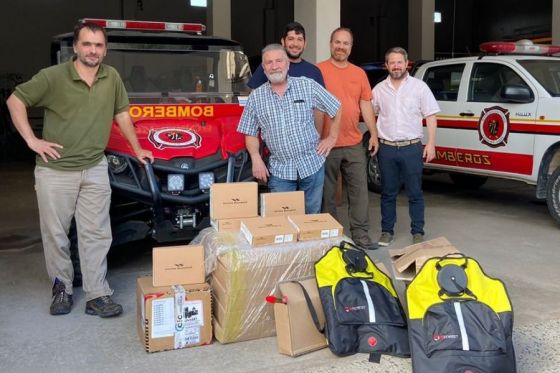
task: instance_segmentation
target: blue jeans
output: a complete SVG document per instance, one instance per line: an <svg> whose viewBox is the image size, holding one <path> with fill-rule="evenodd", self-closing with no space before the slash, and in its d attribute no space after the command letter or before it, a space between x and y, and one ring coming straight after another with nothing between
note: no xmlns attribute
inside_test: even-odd
<svg viewBox="0 0 560 373"><path fill-rule="evenodd" d="M313 214L321 212L321 207L324 179L324 163L323 166L314 174L302 179L290 180L282 179L271 174L269 178L268 185L271 192L286 192L299 190L304 191L305 201L305 210L306 214Z"/></svg>
<svg viewBox="0 0 560 373"><path fill-rule="evenodd" d="M394 233L393 229L396 221L396 202L398 194L403 183L408 197L409 205L409 213L411 221L411 234L424 234L424 201L422 189L422 178L423 162L422 157L423 147L421 143L418 143L401 147L392 146L380 143L380 148L377 156L379 164L382 187L381 200L381 211L382 219L381 224L382 232Z"/></svg>

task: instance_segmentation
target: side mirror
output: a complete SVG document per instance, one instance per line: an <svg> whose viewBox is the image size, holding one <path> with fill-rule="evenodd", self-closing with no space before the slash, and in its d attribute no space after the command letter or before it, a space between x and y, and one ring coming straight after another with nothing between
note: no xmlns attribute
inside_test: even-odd
<svg viewBox="0 0 560 373"><path fill-rule="evenodd" d="M534 98L531 90L527 86L519 85L504 85L501 90L500 93L501 98L509 102L516 103L528 103L533 102Z"/></svg>

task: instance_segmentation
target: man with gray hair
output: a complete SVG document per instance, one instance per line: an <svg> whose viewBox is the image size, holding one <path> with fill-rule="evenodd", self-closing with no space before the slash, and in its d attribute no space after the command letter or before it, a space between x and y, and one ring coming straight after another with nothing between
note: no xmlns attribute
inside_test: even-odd
<svg viewBox="0 0 560 373"><path fill-rule="evenodd" d="M249 97L238 127L238 132L245 134L246 147L251 157L253 176L257 179L266 183L272 192L282 192L300 190L304 191L306 213L319 213L321 209L325 159L336 142L340 120L340 102L315 81L304 77L288 77L289 61L285 49L279 44L271 44L262 49L262 67L269 81L253 91ZM314 123L314 109L320 110L333 119L333 125L329 136L321 141ZM269 166L265 165L260 152L259 133L270 151Z"/></svg>

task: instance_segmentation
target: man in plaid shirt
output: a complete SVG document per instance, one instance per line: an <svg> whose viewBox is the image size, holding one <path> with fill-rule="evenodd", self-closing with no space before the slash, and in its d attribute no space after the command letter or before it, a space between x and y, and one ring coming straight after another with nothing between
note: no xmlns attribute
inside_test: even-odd
<svg viewBox="0 0 560 373"><path fill-rule="evenodd" d="M251 157L253 176L257 179L267 183L271 192L282 192L300 190L304 191L306 213L320 213L324 178L324 166L325 158L336 143L340 120L340 103L334 96L313 80L303 77L288 77L289 60L284 48L278 44L270 44L262 50L262 66L269 81L253 91L249 97L238 127L238 132L245 134L246 147ZM314 123L314 109L321 110L334 120L329 136L321 140ZM259 131L270 152L269 167L265 165L260 153Z"/></svg>

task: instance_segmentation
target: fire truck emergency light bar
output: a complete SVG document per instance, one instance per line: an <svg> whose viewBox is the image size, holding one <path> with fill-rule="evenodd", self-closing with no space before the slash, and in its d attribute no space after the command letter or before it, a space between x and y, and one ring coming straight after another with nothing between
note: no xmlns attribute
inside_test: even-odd
<svg viewBox="0 0 560 373"><path fill-rule="evenodd" d="M560 46L556 45L534 44L532 41L525 39L514 42L495 41L482 43L479 47L482 52L504 54L520 54L543 55L555 55L560 53Z"/></svg>
<svg viewBox="0 0 560 373"><path fill-rule="evenodd" d="M201 33L206 30L206 26L202 24L192 23L179 23L161 22L143 21L121 20L99 19L94 19L86 18L79 21L82 23L91 23L96 24L104 28L115 29L142 30L158 30L165 31L184 32Z"/></svg>

